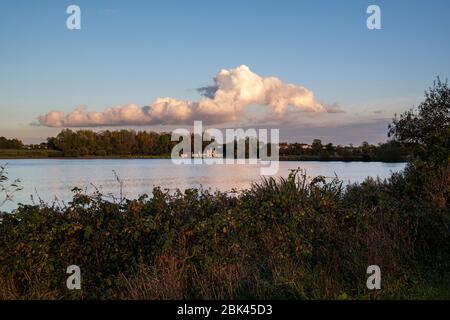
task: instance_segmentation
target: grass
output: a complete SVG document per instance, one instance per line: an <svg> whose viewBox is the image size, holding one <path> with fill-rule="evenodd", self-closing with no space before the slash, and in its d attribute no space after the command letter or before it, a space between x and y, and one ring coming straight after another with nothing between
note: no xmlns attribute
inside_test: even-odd
<svg viewBox="0 0 450 320"><path fill-rule="evenodd" d="M156 155L134 155L112 156L89 156L69 157L65 157L61 151L54 150L36 149L0 149L0 159L30 159L37 158L35 159L52 158L77 159L170 159L170 154Z"/></svg>
<svg viewBox="0 0 450 320"><path fill-rule="evenodd" d="M61 157L62 153L58 151L53 150L35 149L0 149L0 159L4 159L25 158L42 158Z"/></svg>
<svg viewBox="0 0 450 320"><path fill-rule="evenodd" d="M168 159L172 158L170 154L152 155L133 155L111 156L84 156L72 157L64 156L63 151L40 149L0 149L0 159L30 159L37 158L35 159L52 158L77 159ZM279 158L280 161L343 161L347 162L352 161L363 161L376 162L381 161L378 159L365 160L361 157L350 157L346 158L338 157L325 157L308 155L294 156L285 156L281 155ZM392 162L403 162L407 159L400 159L402 160Z"/></svg>

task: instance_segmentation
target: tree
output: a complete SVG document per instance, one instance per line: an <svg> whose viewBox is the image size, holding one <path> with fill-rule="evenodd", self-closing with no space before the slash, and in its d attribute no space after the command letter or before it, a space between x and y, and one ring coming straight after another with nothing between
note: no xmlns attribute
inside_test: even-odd
<svg viewBox="0 0 450 320"><path fill-rule="evenodd" d="M23 146L23 142L17 139L8 139L4 137L0 137L0 149L21 149Z"/></svg>
<svg viewBox="0 0 450 320"><path fill-rule="evenodd" d="M311 145L311 150L312 148L313 154L315 154L317 155L321 154L323 148L322 143L323 142L319 139L314 139Z"/></svg>
<svg viewBox="0 0 450 320"><path fill-rule="evenodd" d="M326 146L326 148L327 152L331 155L334 155L335 149L332 143L328 143Z"/></svg>
<svg viewBox="0 0 450 320"><path fill-rule="evenodd" d="M389 142L381 144L379 146L377 150L377 158L382 161L386 162L390 162L401 161L404 157L402 145L399 142L395 141L389 141Z"/></svg>
<svg viewBox="0 0 450 320"><path fill-rule="evenodd" d="M413 108L402 114L399 118L395 117L392 124L389 126L388 137L394 137L397 141L415 145L416 155L425 160L432 158L439 161L448 161L450 145L450 89L446 80L444 83L438 77L432 87L425 92L425 99L417 108Z"/></svg>

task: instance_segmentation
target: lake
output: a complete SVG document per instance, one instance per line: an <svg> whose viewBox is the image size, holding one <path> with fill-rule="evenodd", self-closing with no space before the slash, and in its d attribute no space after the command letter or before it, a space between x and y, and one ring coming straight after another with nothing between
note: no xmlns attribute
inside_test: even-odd
<svg viewBox="0 0 450 320"><path fill-rule="evenodd" d="M13 203L9 202L2 207L2 211L9 211L17 207L17 203L31 204L40 198L46 202L58 199L66 202L70 200L72 195L71 191L72 187L86 188L88 192L94 191L96 187L106 194L112 193L116 196L120 194L120 188L115 176L114 171L122 182L124 195L129 198L134 198L141 194L151 193L153 187L158 186L172 190L196 187L202 187L206 189L226 191L233 189L243 189L248 187L253 183L261 180L259 165L208 165L204 164L180 165L174 165L170 159L85 159L81 160L63 159L15 159L13 160L0 160L0 164L8 164L8 175L11 180L20 178L23 190L15 194ZM405 163L355 162L284 161L280 163L279 176L287 176L291 169L301 168L306 170L308 176L313 177L319 175L331 178L336 175L346 183L363 181L367 176L386 178L393 172L397 172L405 168Z"/></svg>

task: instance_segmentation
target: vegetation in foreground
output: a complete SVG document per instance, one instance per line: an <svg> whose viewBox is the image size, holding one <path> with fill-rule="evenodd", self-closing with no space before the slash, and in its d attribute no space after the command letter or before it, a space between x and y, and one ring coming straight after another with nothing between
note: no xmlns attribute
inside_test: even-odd
<svg viewBox="0 0 450 320"><path fill-rule="evenodd" d="M328 183L321 176L308 181L303 171L296 171L283 180L268 179L238 194L214 193L193 189L171 194L159 188L154 189L151 197L143 196L136 200L112 199L100 194L88 195L75 188L73 201L67 206L43 203L37 206L21 206L12 214L3 214L0 226L0 299L206 299L276 298L317 299L380 299L450 298L449 268L450 264L450 214L449 210L450 182L450 91L446 83L438 82L426 93L426 99L419 107L394 120L389 133L398 140L415 146L415 158L402 173L394 174L386 181L369 179L362 183L343 187L338 178ZM66 290L66 267L73 264L80 266L82 271L82 290ZM366 267L375 264L382 270L382 290L368 291L366 287ZM0 182L6 184L5 176Z"/></svg>

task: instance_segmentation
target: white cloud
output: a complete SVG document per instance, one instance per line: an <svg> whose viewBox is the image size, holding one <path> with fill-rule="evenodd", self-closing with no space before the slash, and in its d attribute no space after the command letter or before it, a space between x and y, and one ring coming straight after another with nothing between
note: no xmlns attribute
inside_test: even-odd
<svg viewBox="0 0 450 320"><path fill-rule="evenodd" d="M148 106L140 107L134 104L109 108L101 112L89 112L80 106L66 115L60 111L52 111L44 115L38 116L38 121L41 125L51 127L86 127L132 125L171 125L191 123L195 120L201 120L208 124L214 124L230 122L244 122L248 120L245 111L248 106L253 105L265 107L261 121L268 121L272 120L281 121L301 117L306 112L314 114L327 112L326 108L316 100L313 92L301 86L284 83L276 77L270 77L264 78L254 73L245 64L233 69L221 70L214 79L216 85L198 89L204 95L199 101L195 102L170 98L158 98Z"/></svg>

